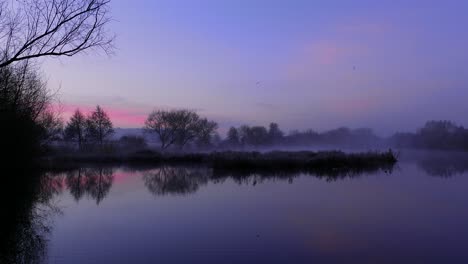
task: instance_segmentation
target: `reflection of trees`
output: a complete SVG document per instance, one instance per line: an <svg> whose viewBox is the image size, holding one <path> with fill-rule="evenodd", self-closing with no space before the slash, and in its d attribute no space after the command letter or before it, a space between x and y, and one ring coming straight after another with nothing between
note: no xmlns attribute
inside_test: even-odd
<svg viewBox="0 0 468 264"><path fill-rule="evenodd" d="M3 178L0 194L0 198L3 202L2 211L2 223L0 226L0 263L41 263L45 255L46 245L46 237L50 230L50 221L51 215L59 211L52 204L51 199L60 187L58 181L50 182L51 176L46 174L42 176L34 172L18 172L13 179Z"/></svg>
<svg viewBox="0 0 468 264"><path fill-rule="evenodd" d="M78 169L73 171L67 172L66 177L66 183L69 190L71 194L77 202L78 201L79 201L85 193L85 189L84 187L86 183L86 178L84 174L84 170L81 168Z"/></svg>
<svg viewBox="0 0 468 264"><path fill-rule="evenodd" d="M47 242L46 237L51 229L51 215L61 212L53 204L53 198L63 192L65 188L69 189L72 195L78 200L85 194L95 199L97 203L101 202L110 190L113 180L113 169L93 168L91 169L78 169L65 174L61 173L18 172L14 177L3 177L4 181L0 187L0 198L3 202L2 211L2 223L0 227L0 263L42 263L45 257Z"/></svg>
<svg viewBox="0 0 468 264"><path fill-rule="evenodd" d="M468 172L468 155L464 154L456 155L444 154L446 155L428 155L424 157L417 160L417 165L425 172L429 175L438 177L442 177L446 178L462 174Z"/></svg>
<svg viewBox="0 0 468 264"><path fill-rule="evenodd" d="M180 194L189 194L197 191L199 187L209 182L218 183L223 182L229 179L238 184L256 185L266 181L287 181L292 184L293 179L301 175L307 175L330 181L342 180L348 178L354 178L380 172L391 174L393 170L393 165L387 165L356 169L357 168L350 169L340 168L308 170L304 171L303 170L287 169L279 171L269 170L254 170L212 169L205 167L162 166L155 169L145 171L143 174L143 179L148 190L155 195Z"/></svg>
<svg viewBox="0 0 468 264"><path fill-rule="evenodd" d="M255 185L264 181L280 180L284 180L290 183L297 177L301 175L305 175L329 181L334 181L343 180L349 178L354 178L381 172L388 174L392 174L394 167L393 163L388 165L379 165L362 168L322 168L292 169L287 168L274 170L266 169L267 170L257 169L248 170L216 169L211 179L218 181L223 181L228 178L239 184L244 184Z"/></svg>
<svg viewBox="0 0 468 264"><path fill-rule="evenodd" d="M144 173L143 177L145 184L151 193L155 195L178 194L185 194L192 193L198 190L199 186L203 185L207 183L211 174L210 169L201 167L180 167L162 166Z"/></svg>
<svg viewBox="0 0 468 264"><path fill-rule="evenodd" d="M95 199L98 204L103 200L110 190L112 186L113 180L113 169L109 168L93 168L83 169L81 168L76 170L68 172L66 176L66 183L69 190L71 194L72 194L76 201L78 201L86 194Z"/></svg>

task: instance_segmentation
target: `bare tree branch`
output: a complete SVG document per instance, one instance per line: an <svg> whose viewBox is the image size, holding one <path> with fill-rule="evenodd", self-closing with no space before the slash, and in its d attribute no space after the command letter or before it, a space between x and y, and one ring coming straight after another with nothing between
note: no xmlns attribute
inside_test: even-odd
<svg viewBox="0 0 468 264"><path fill-rule="evenodd" d="M18 61L48 56L56 57L61 56L71 56L92 49L99 49L109 54L113 51L114 36L109 34L105 29L109 22L109 6L110 0L23 0L10 3L6 0L0 0L0 68L4 67Z"/></svg>

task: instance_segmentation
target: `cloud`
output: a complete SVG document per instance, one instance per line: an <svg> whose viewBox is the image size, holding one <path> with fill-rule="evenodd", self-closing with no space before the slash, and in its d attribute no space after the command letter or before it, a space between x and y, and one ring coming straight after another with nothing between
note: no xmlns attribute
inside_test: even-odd
<svg viewBox="0 0 468 264"><path fill-rule="evenodd" d="M286 72L289 78L295 78L310 77L311 74L322 73L331 70L336 74L340 66L346 65L348 70L354 66L354 63L361 61L372 53L377 51L379 46L378 40L382 38L382 34L387 32L391 29L387 24L379 22L367 22L350 21L336 25L330 30L317 35L312 35L306 40L299 44L292 53L288 63L286 63ZM323 77L323 75L319 74L318 77Z"/></svg>

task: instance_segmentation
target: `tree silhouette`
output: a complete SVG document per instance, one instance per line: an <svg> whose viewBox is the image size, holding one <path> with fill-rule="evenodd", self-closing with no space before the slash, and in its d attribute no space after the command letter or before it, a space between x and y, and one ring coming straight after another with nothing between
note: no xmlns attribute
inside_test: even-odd
<svg viewBox="0 0 468 264"><path fill-rule="evenodd" d="M228 130L227 137L227 144L232 147L236 147L239 146L240 142L238 130L234 127L232 127Z"/></svg>
<svg viewBox="0 0 468 264"><path fill-rule="evenodd" d="M268 136L271 144L275 144L280 143L284 136L284 134L279 128L278 124L276 123L270 123L268 132Z"/></svg>
<svg viewBox="0 0 468 264"><path fill-rule="evenodd" d="M14 160L20 158L24 160L28 157L39 152L41 145L51 137L50 133L55 132L56 125L59 126L60 122L54 118L57 118L51 111L51 106L53 99L53 95L48 90L42 77L30 63L22 63L17 65L0 68L0 123L8 127L0 129L0 150L10 159Z"/></svg>
<svg viewBox="0 0 468 264"><path fill-rule="evenodd" d="M215 136L216 128L217 130L218 125L217 123L213 121L209 121L205 118L199 120L196 133L197 135L197 143L198 147L204 147L211 146L213 137Z"/></svg>
<svg viewBox="0 0 468 264"><path fill-rule="evenodd" d="M157 134L161 143L161 149L166 149L175 143L182 149L187 144L197 139L205 140L213 135L218 125L214 121L209 121L205 118L202 119L197 113L189 110L173 110L167 111L161 110L157 110L150 113L150 114L145 122L145 127L146 131Z"/></svg>
<svg viewBox="0 0 468 264"><path fill-rule="evenodd" d="M4 0L0 2L0 68L7 66L15 62L47 56L57 57L62 56L71 56L98 47L106 52L112 51L113 36L109 36L105 28L109 21L109 6L110 0L25 0L12 2Z"/></svg>
<svg viewBox="0 0 468 264"><path fill-rule="evenodd" d="M98 142L102 145L107 138L114 133L113 125L110 119L104 110L98 105L96 109L86 121L86 128L87 136L93 141Z"/></svg>
<svg viewBox="0 0 468 264"><path fill-rule="evenodd" d="M65 132L65 139L70 140L76 140L78 144L79 149L81 149L82 143L83 142L85 138L86 126L86 117L81 113L79 109L76 109L73 115L68 122L64 132Z"/></svg>

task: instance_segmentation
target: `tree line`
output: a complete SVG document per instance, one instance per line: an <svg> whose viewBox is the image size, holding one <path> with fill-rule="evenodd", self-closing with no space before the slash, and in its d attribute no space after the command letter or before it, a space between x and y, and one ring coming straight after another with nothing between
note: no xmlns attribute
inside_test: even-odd
<svg viewBox="0 0 468 264"><path fill-rule="evenodd" d="M389 139L389 143L395 146L402 147L447 150L461 150L468 151L468 129L451 121L443 120L439 121L428 121L424 126L413 133L396 133Z"/></svg>
<svg viewBox="0 0 468 264"><path fill-rule="evenodd" d="M351 129L344 127L339 128L320 133L310 129L305 131L293 130L287 134L282 131L277 123L270 123L269 127L259 126L253 126L243 125L239 127L232 127L228 130L226 138L221 144L222 147L228 148L271 147L303 147L326 146L337 146L348 147L359 146L363 147L367 145L376 145L378 138L371 129L364 128L356 129Z"/></svg>
<svg viewBox="0 0 468 264"><path fill-rule="evenodd" d="M80 150L85 142L99 143L101 146L107 138L111 136L114 132L113 125L109 117L105 111L98 105L94 111L88 116L85 116L78 108L74 113L67 124L64 133L64 139L68 141L76 141Z"/></svg>
<svg viewBox="0 0 468 264"><path fill-rule="evenodd" d="M276 123L271 123L268 128L263 126L249 126L245 125L238 127L231 127L228 131L225 139L218 145L222 148L232 148L236 149L270 147L321 147L376 148L391 147L421 149L446 150L461 150L468 151L468 129L458 125L453 122L445 120L436 121L432 120L425 123L425 125L413 133L404 132L398 132L389 137L381 137L375 134L373 130L369 128L365 128L351 129L346 127L342 127L322 132L317 132L311 129L303 131L293 130L286 134L282 131Z"/></svg>
<svg viewBox="0 0 468 264"><path fill-rule="evenodd" d="M217 123L201 117L194 111L182 109L176 110L156 110L150 113L143 128L145 132L156 136L160 144L160 149L165 150L172 146L174 146L181 150L189 144L193 144L200 148L203 147L211 146L212 138L218 127ZM67 124L63 132L63 140L76 142L80 150L84 143L91 144L97 143L101 145L110 139L114 132L113 125L107 113L99 106L87 117L78 109L73 114ZM136 146L145 147L148 145L143 137L125 135L120 138L119 143L131 148Z"/></svg>

